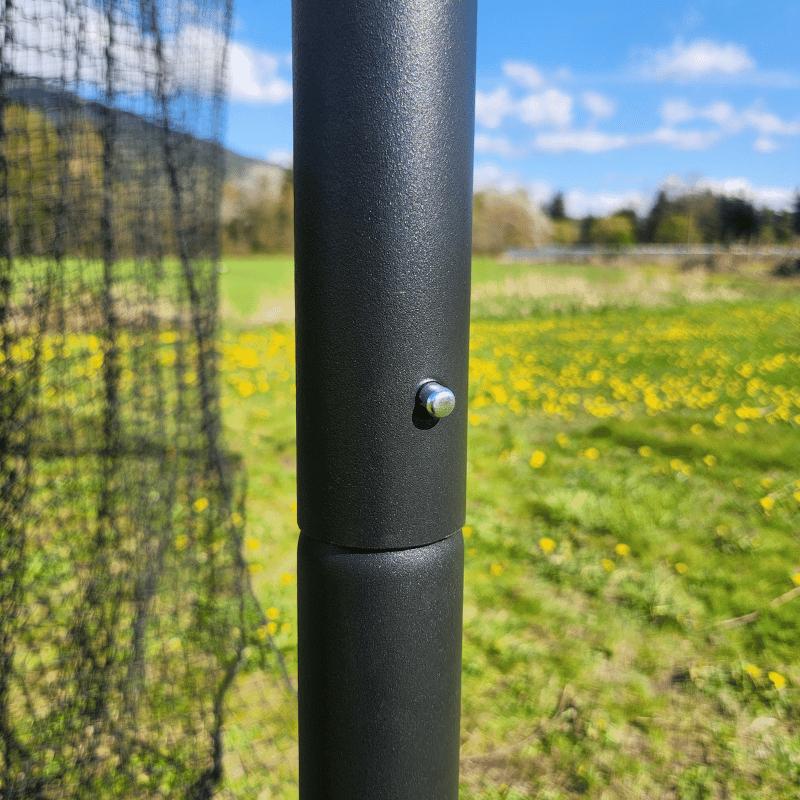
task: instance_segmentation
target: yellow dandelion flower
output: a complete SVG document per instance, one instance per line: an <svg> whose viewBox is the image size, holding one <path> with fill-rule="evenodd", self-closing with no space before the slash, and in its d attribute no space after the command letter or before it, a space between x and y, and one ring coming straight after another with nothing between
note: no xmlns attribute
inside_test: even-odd
<svg viewBox="0 0 800 800"><path fill-rule="evenodd" d="M545 538L540 539L539 545L544 552L549 553L553 551L556 546L556 542L552 539L548 537L543 537Z"/></svg>
<svg viewBox="0 0 800 800"><path fill-rule="evenodd" d="M605 558L601 562L604 569L609 572L613 571L615 567L614 563L611 559Z"/></svg>
<svg viewBox="0 0 800 800"><path fill-rule="evenodd" d="M283 573L281 577L281 584L286 585L293 585L296 581L296 575L288 573Z"/></svg>
<svg viewBox="0 0 800 800"><path fill-rule="evenodd" d="M255 387L253 383L249 381L246 380L238 382L237 386L237 390L242 397L246 398L251 395L255 391Z"/></svg>
<svg viewBox="0 0 800 800"><path fill-rule="evenodd" d="M795 499L799 504L800 502L800 491L793 493L794 500Z"/></svg>
<svg viewBox="0 0 800 800"><path fill-rule="evenodd" d="M690 432L695 435L700 435L705 431L702 425L698 423L694 423L690 428Z"/></svg>
<svg viewBox="0 0 800 800"><path fill-rule="evenodd" d="M703 459L704 463L709 467L714 467L717 463L717 457L711 454L707 454Z"/></svg>
<svg viewBox="0 0 800 800"><path fill-rule="evenodd" d="M598 450L594 447L589 447L585 452L585 456L591 460L597 459L600 455Z"/></svg>
<svg viewBox="0 0 800 800"><path fill-rule="evenodd" d="M771 477L762 478L760 482L762 487L765 489L770 489L774 485L774 481Z"/></svg>
<svg viewBox="0 0 800 800"><path fill-rule="evenodd" d="M688 565L682 562L679 562L674 565L676 570L680 575L684 575L688 570Z"/></svg>
<svg viewBox="0 0 800 800"><path fill-rule="evenodd" d="M539 468L545 463L546 459L546 455L542 450L538 450L534 452L529 461L530 466L534 468Z"/></svg>
<svg viewBox="0 0 800 800"><path fill-rule="evenodd" d="M631 549L628 544L622 543L618 543L615 548L617 554L623 557L627 557L631 554Z"/></svg>
<svg viewBox="0 0 800 800"><path fill-rule="evenodd" d="M193 504L193 508L197 513L201 513L203 511L208 507L209 503L208 499L204 497L200 497Z"/></svg>
<svg viewBox="0 0 800 800"><path fill-rule="evenodd" d="M260 543L257 539L253 538L250 538L247 542L248 547L252 550L254 551L258 549L260 545Z"/></svg>
<svg viewBox="0 0 800 800"><path fill-rule="evenodd" d="M467 555L470 557L475 557L477 554L477 549L475 548L471 548L467 550Z"/></svg>
<svg viewBox="0 0 800 800"><path fill-rule="evenodd" d="M278 631L278 627L277 623L273 622L269 622L266 627L267 627L267 630L270 635L274 635Z"/></svg>
<svg viewBox="0 0 800 800"><path fill-rule="evenodd" d="M761 670L756 666L752 664L747 664L744 670L756 681L761 675Z"/></svg>
<svg viewBox="0 0 800 800"><path fill-rule="evenodd" d="M243 519L241 515L237 512L233 512L230 516L231 523L236 527L240 527L243 523Z"/></svg>
<svg viewBox="0 0 800 800"><path fill-rule="evenodd" d="M795 584L800 586L800 572L794 574L790 577Z"/></svg>
<svg viewBox="0 0 800 800"><path fill-rule="evenodd" d="M265 626L261 626L257 629L255 634L257 639L262 642L266 640L267 636L267 627Z"/></svg>
<svg viewBox="0 0 800 800"><path fill-rule="evenodd" d="M269 620L273 620L277 619L280 613L276 607L271 607L266 610L265 614Z"/></svg>
<svg viewBox="0 0 800 800"><path fill-rule="evenodd" d="M739 422L734 426L737 433L744 434L748 432L749 426L744 422Z"/></svg>
<svg viewBox="0 0 800 800"><path fill-rule="evenodd" d="M280 628L281 632L285 633L289 633L290 632L292 627L290 622L285 622L283 623L282 623Z"/></svg>
<svg viewBox="0 0 800 800"><path fill-rule="evenodd" d="M646 445L644 445L638 448L638 453L643 457L648 457L652 455L652 448Z"/></svg>
<svg viewBox="0 0 800 800"><path fill-rule="evenodd" d="M504 567L499 564L491 564L490 571L493 576L498 576L502 575L504 571Z"/></svg>
<svg viewBox="0 0 800 800"><path fill-rule="evenodd" d="M780 689L784 688L786 684L786 680L784 676L779 673L771 670L768 674L769 679L774 685L776 689Z"/></svg>
<svg viewBox="0 0 800 800"><path fill-rule="evenodd" d="M466 526L462 529L463 535L464 537L468 538L472 536L473 534L473 528L470 526Z"/></svg>
<svg viewBox="0 0 800 800"><path fill-rule="evenodd" d="M177 550L184 550L188 546L189 540L188 535L182 534L176 537L175 543Z"/></svg>
<svg viewBox="0 0 800 800"><path fill-rule="evenodd" d="M769 496L765 496L760 499L760 504L765 512L770 512L774 508L775 504L775 499Z"/></svg>

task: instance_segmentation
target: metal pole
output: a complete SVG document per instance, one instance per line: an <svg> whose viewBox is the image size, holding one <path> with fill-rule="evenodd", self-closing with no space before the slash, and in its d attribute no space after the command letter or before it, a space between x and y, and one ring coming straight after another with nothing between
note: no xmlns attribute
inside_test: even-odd
<svg viewBox="0 0 800 800"><path fill-rule="evenodd" d="M300 789L301 800L457 800L458 776L466 448L476 0L293 0L294 139L298 481L298 588Z"/></svg>

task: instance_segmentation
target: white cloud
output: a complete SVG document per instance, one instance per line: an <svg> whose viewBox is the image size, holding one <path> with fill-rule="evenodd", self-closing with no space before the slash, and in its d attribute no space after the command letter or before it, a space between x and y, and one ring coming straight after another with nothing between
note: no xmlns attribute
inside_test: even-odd
<svg viewBox="0 0 800 800"><path fill-rule="evenodd" d="M613 115L616 109L616 104L610 99L599 93L586 91L581 96L581 100L584 106L590 113L594 121L609 117Z"/></svg>
<svg viewBox="0 0 800 800"><path fill-rule="evenodd" d="M717 194L745 199L753 203L757 206L763 206L778 210L791 210L796 190L787 187L765 186L759 186L752 183L749 179L741 177L730 177L723 179L701 178L693 184L701 191L707 189ZM666 180L681 186L682 182L678 176L671 176Z"/></svg>
<svg viewBox="0 0 800 800"><path fill-rule="evenodd" d="M264 51L259 51L246 45L232 42L229 54L229 81L232 100L253 104L277 105L290 100L292 96L292 87L290 82L278 75L281 59L277 56Z"/></svg>
<svg viewBox="0 0 800 800"><path fill-rule="evenodd" d="M491 154L507 158L511 158L518 157L521 153L518 148L512 145L509 140L504 137L493 136L485 134L476 134L474 144L476 152Z"/></svg>
<svg viewBox="0 0 800 800"><path fill-rule="evenodd" d="M650 206L650 198L644 194L635 190L619 191L606 191L590 192L580 189L572 189L565 194L565 206L568 216L575 218L581 218L590 215L598 217L607 216L625 208L632 208L640 215L646 214Z"/></svg>
<svg viewBox="0 0 800 800"><path fill-rule="evenodd" d="M115 16L112 29L100 6L79 3L68 8L56 0L38 0L34 8L33 0L22 0L15 6L11 19L14 35L4 54L5 62L19 73L47 79L65 79L70 86L106 88L109 84L115 92L131 96L157 91L159 75L166 79L165 91L169 94L181 89L208 96L222 87L222 57L226 43L220 29L213 27L213 18L199 15L200 7L185 6L182 19L161 19L163 31L160 43L152 33L143 32L139 18L121 13ZM232 99L255 103L280 103L291 99L291 84L277 74L284 58L231 41L228 53L229 87ZM113 70L109 80L109 57ZM76 51L80 42L80 58Z"/></svg>
<svg viewBox="0 0 800 800"><path fill-rule="evenodd" d="M545 81L542 75L536 67L526 62L520 61L507 61L502 64L503 73L509 78L525 88L532 90L540 89L545 85Z"/></svg>
<svg viewBox="0 0 800 800"><path fill-rule="evenodd" d="M778 144L772 140L766 137L760 137L754 142L753 149L762 153L770 153L780 148Z"/></svg>
<svg viewBox="0 0 800 800"><path fill-rule="evenodd" d="M571 96L557 89L551 88L539 94L526 96L518 105L519 119L533 127L549 126L564 127L571 125L573 101Z"/></svg>
<svg viewBox="0 0 800 800"><path fill-rule="evenodd" d="M512 113L516 105L507 88L501 87L490 94L476 92L475 110L476 122L484 127L492 129L499 127L505 117Z"/></svg>
<svg viewBox="0 0 800 800"><path fill-rule="evenodd" d="M552 153L562 153L571 151L594 154L627 147L632 144L631 137L623 135L611 135L595 131L587 130L585 131L567 131L539 134L536 138L534 144L535 148L541 151Z"/></svg>
<svg viewBox="0 0 800 800"><path fill-rule="evenodd" d="M489 162L474 166L473 183L474 191L481 191L491 188L496 189L504 193L509 193L528 186L524 177L519 173L506 170L493 163ZM545 196L550 192L550 185L546 185Z"/></svg>
<svg viewBox="0 0 800 800"><path fill-rule="evenodd" d="M696 109L685 99L668 99L662 103L661 110L661 115L662 119L666 125L672 126L695 119L697 115Z"/></svg>
<svg viewBox="0 0 800 800"><path fill-rule="evenodd" d="M637 143L648 144L662 144L677 150L704 150L720 139L720 133L715 131L681 131L670 128L661 128L651 133L636 138Z"/></svg>
<svg viewBox="0 0 800 800"><path fill-rule="evenodd" d="M772 135L776 134L785 135L796 135L800 134L800 121L788 122L781 119L776 115L758 106L755 106L743 112L742 119L747 125L752 127L762 135Z"/></svg>
<svg viewBox="0 0 800 800"><path fill-rule="evenodd" d="M266 158L268 162L287 168L292 166L293 162L293 153L289 149L279 148L268 151Z"/></svg>
<svg viewBox="0 0 800 800"><path fill-rule="evenodd" d="M755 130L761 136L755 146L760 152L771 152L779 146L768 138L777 135L791 136L800 134L800 120L787 121L758 104L742 111L737 111L728 103L721 101L714 102L705 107L694 107L686 99L672 99L664 102L661 108L661 116L668 127L699 119L707 120L718 126L721 133L732 134L749 127ZM686 142L691 144L692 138L687 137ZM693 146L685 149L698 149Z"/></svg>
<svg viewBox="0 0 800 800"><path fill-rule="evenodd" d="M698 39L686 44L677 39L671 47L661 49L652 54L641 71L647 76L662 79L675 79L681 81L694 80L708 76L723 75L737 75L754 69L756 64L745 48L734 43L721 44L709 39Z"/></svg>

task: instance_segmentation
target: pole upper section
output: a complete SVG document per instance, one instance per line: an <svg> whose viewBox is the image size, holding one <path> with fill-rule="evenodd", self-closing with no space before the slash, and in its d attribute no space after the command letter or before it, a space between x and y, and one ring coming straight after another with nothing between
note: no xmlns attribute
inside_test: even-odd
<svg viewBox="0 0 800 800"><path fill-rule="evenodd" d="M447 538L464 524L465 505L468 355L476 23L476 0L293 0L295 243L298 475L298 524L303 533L331 544L366 549L395 549L418 546ZM420 389L432 380L454 393L456 406L446 418L436 418L419 399Z"/></svg>

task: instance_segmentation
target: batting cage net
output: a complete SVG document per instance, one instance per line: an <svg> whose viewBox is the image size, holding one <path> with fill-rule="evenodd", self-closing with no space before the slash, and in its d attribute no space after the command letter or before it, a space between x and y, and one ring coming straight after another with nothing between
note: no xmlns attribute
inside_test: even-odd
<svg viewBox="0 0 800 800"><path fill-rule="evenodd" d="M225 64L231 9L230 0L4 0L0 45L0 756L0 798L207 798L213 795L221 774L225 697L246 651L265 639L254 634L265 621L251 593L241 550L245 477L221 441L216 349L219 206L224 164L219 138L224 117Z"/></svg>

